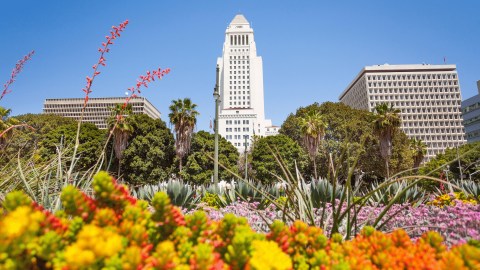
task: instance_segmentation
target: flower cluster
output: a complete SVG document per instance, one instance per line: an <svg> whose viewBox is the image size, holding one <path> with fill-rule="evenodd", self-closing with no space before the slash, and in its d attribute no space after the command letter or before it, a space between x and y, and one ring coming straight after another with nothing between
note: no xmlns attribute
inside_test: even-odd
<svg viewBox="0 0 480 270"><path fill-rule="evenodd" d="M0 100L2 100L5 95L11 92L11 90L9 88L11 84L15 81L16 77L21 71L22 70L25 63L29 60L30 60L33 55L34 55L35 51L32 51L26 55L20 60L17 63L14 69L13 69L9 80L4 84L3 89L3 90L0 96Z"/></svg>
<svg viewBox="0 0 480 270"><path fill-rule="evenodd" d="M137 97L137 93L140 94L141 92L140 90L142 86L146 88L148 88L148 83L155 81L155 77L161 80L163 76L167 75L170 71L169 67L165 69L158 68L158 70L148 71L147 70L146 75L141 75L137 81L137 82L135 87L128 88L130 95L127 97L123 106L125 108L131 99Z"/></svg>
<svg viewBox="0 0 480 270"><path fill-rule="evenodd" d="M466 204L471 204L475 205L477 204L477 200L471 195L467 196L462 192L455 192L453 193L443 194L438 196L435 198L430 202L428 202L428 204L433 205L440 207L447 206L455 206L457 202L460 202Z"/></svg>
<svg viewBox="0 0 480 270"><path fill-rule="evenodd" d="M120 185L104 171L96 175L93 180L94 197L89 196L72 187L64 188L61 198L66 210L52 214L33 203L22 192L13 192L6 197L0 217L0 269L217 269L377 269L381 268L396 269L478 269L480 265L480 245L475 242L456 246L449 250L442 242L442 236L433 232L428 232L415 241L411 240L405 231L399 230L387 235L366 226L357 237L350 241L343 241L342 236L337 234L328 239L318 227L309 226L298 221L289 226L277 220L273 223L268 234L255 232L245 218L227 214L220 220L216 221L210 219L204 211L197 211L184 216L179 209L172 205L166 193L156 193L149 207L146 202L133 199L125 186Z"/></svg>
<svg viewBox="0 0 480 270"><path fill-rule="evenodd" d="M121 32L125 29L128 24L128 20L126 20L118 26L112 26L112 30L110 31L110 35L106 35L106 41L102 43L102 47L99 48L100 55L99 59L96 64L92 65L93 73L91 77L87 76L86 79L86 86L81 90L85 93L84 106L85 107L87 103L89 98L89 94L92 92L91 87L94 80L96 76L100 74L98 70L99 66L106 66L105 54L109 52L109 46L113 44L113 40L119 37Z"/></svg>

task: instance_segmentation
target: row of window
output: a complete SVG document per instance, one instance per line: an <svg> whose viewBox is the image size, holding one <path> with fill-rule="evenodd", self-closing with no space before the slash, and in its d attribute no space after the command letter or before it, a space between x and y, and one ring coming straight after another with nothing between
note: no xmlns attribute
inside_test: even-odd
<svg viewBox="0 0 480 270"><path fill-rule="evenodd" d="M234 90L239 89L250 89L249 85L237 86L234 85L233 88L232 87L230 84L230 89L234 89Z"/></svg>
<svg viewBox="0 0 480 270"><path fill-rule="evenodd" d="M238 91L238 94L250 94L250 91L246 91L245 93L245 91L241 92L243 91ZM237 93L237 91L232 91L234 92L230 91L229 94L232 95L232 92L235 96Z"/></svg>
<svg viewBox="0 0 480 270"><path fill-rule="evenodd" d="M241 132L241 131L245 132L249 132L249 127L244 127L242 128L238 127L238 128L236 127L234 128L226 128L226 132Z"/></svg>
<svg viewBox="0 0 480 270"><path fill-rule="evenodd" d="M230 44L233 45L248 45L249 43L249 36L247 35L230 35Z"/></svg>
<svg viewBox="0 0 480 270"><path fill-rule="evenodd" d="M243 73L242 72L242 71L238 71L238 74L245 74L249 74L249 70L245 71L244 70ZM233 74L237 74L237 71L233 71ZM230 74L232 74L232 72L230 69Z"/></svg>
<svg viewBox="0 0 480 270"><path fill-rule="evenodd" d="M233 64L237 64L237 63L238 62L238 64L245 64L249 64L249 60L243 60L243 61L233 61ZM230 65L232 65L232 61L230 61Z"/></svg>
<svg viewBox="0 0 480 270"><path fill-rule="evenodd" d="M249 51L248 47L247 49L230 49L230 52L248 52Z"/></svg>
<svg viewBox="0 0 480 270"><path fill-rule="evenodd" d="M403 75L398 74L396 75L371 75L367 76L368 80L437 80L444 79L442 80L449 79L456 79L456 74L401 74Z"/></svg>
<svg viewBox="0 0 480 270"><path fill-rule="evenodd" d="M247 84L249 83L249 81L233 81L233 84L237 84L237 83L238 82L238 84ZM232 85L232 81L230 81L230 85Z"/></svg>
<svg viewBox="0 0 480 270"><path fill-rule="evenodd" d="M232 77L231 75L230 78L231 79L234 79L236 80L237 78L238 77L238 79L249 79L249 75L246 76L233 76L233 78Z"/></svg>
<svg viewBox="0 0 480 270"><path fill-rule="evenodd" d="M431 104L431 102L405 102L389 102L392 104L396 107L413 106L433 106L431 105L440 106L460 106L460 100L452 100L454 101L449 100L447 101L438 101L434 103L436 104ZM376 103L372 102L370 104L373 109L376 105ZM425 111L425 108L423 108L423 111ZM408 103L410 105L405 105Z"/></svg>
<svg viewBox="0 0 480 270"><path fill-rule="evenodd" d="M456 99L460 100L460 94L456 93L458 94L450 94L442 95L444 94L438 95L439 94L433 95L426 95L420 94L412 95L414 94L408 95L390 95L386 94L380 95L370 95L370 99L373 100L409 100L407 99L416 100L435 100Z"/></svg>
<svg viewBox="0 0 480 270"><path fill-rule="evenodd" d="M469 119L464 120L464 126L466 126L478 123L479 121L480 123L480 116L477 116L473 117Z"/></svg>
<svg viewBox="0 0 480 270"><path fill-rule="evenodd" d="M245 101L241 102L237 102L233 101L235 102L229 102L229 105L248 105L248 106L250 105L250 101L246 102Z"/></svg>
<svg viewBox="0 0 480 270"><path fill-rule="evenodd" d="M246 125L249 125L250 121L249 123L249 120L226 120L226 125L232 125L232 124L236 125L240 125L242 123Z"/></svg>
<svg viewBox="0 0 480 270"><path fill-rule="evenodd" d="M464 139L463 134L459 133L461 134L453 135L419 135L414 136L417 137L428 144L435 141L440 142L450 141L457 142L462 142ZM416 132L412 133L407 132L406 131L407 135L413 134L417 134L421 132Z"/></svg>
<svg viewBox="0 0 480 270"><path fill-rule="evenodd" d="M457 85L457 81L428 81L418 81L408 82L402 81L404 82L372 82L374 83L370 82L368 84L369 87L385 87L410 86L438 86Z"/></svg>
<svg viewBox="0 0 480 270"><path fill-rule="evenodd" d="M232 66L231 65L229 66L231 70L234 69L249 69L249 65L245 65L239 66L236 65Z"/></svg>
<svg viewBox="0 0 480 270"><path fill-rule="evenodd" d="M480 102L476 102L478 103L475 103L469 106L462 108L462 112L465 113L469 112L470 111L476 110L476 109L480 108Z"/></svg>
<svg viewBox="0 0 480 270"><path fill-rule="evenodd" d="M230 56L230 60L235 59L249 59L249 55L243 55L239 56ZM230 63L231 65L231 60ZM247 50L248 52L248 49Z"/></svg>
<svg viewBox="0 0 480 270"><path fill-rule="evenodd" d="M235 143L237 142L233 143L235 147L236 145L237 147L240 146L244 146L245 148L245 143ZM247 141L247 147L250 145Z"/></svg>
<svg viewBox="0 0 480 270"><path fill-rule="evenodd" d="M391 88L387 89L383 88L369 89L369 93L372 94L372 93L379 94L390 94L395 93L393 94L401 93L399 94L406 93L404 94L421 93L429 94L436 93L458 93L459 91L458 87L445 88L445 87L440 88L426 87L423 87L419 88Z"/></svg>
<svg viewBox="0 0 480 270"><path fill-rule="evenodd" d="M447 113L446 108L443 108L445 110L443 113L441 112L442 108L434 108L433 109L432 111L425 114L403 114L403 111L402 114L402 119L403 121L407 121L414 120L414 121L421 120L433 119L437 119L437 115L439 119L460 119L460 118L459 114L452 114L446 115L445 113ZM448 108L448 111L451 112L451 108ZM437 114L437 109L438 109L438 113Z"/></svg>
<svg viewBox="0 0 480 270"><path fill-rule="evenodd" d="M241 100L241 99L246 100L244 99L250 100L250 96L238 96L238 99ZM236 100L237 100L237 96L233 96L233 99ZM229 99L232 100L232 96L231 95Z"/></svg>
<svg viewBox="0 0 480 270"><path fill-rule="evenodd" d="M236 140L243 139L247 138L247 140L251 138L250 137L249 135L226 135L226 139L229 140L235 139Z"/></svg>

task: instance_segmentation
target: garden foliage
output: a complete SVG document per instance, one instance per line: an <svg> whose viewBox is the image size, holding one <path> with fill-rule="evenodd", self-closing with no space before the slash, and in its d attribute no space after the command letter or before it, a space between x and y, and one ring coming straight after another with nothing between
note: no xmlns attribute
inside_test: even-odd
<svg viewBox="0 0 480 270"><path fill-rule="evenodd" d="M65 210L53 214L44 210L21 192L9 193L3 205L3 214L0 219L0 268L11 269L374 269L378 268L393 269L478 269L480 265L480 246L475 242L456 246L449 250L442 242L442 237L434 232L428 232L413 242L402 229L386 235L367 226L353 240L344 242L338 233L329 240L318 227L310 227L298 221L289 226L277 221L272 224L270 234L255 233L245 220L230 214L218 221L211 221L204 212L198 211L186 216L182 215L179 209L171 205L166 193L157 193L151 201L152 211L148 210L147 203L131 197L126 186L120 185L105 172L100 172L93 179L94 197L88 196L72 186L65 187L61 197Z"/></svg>

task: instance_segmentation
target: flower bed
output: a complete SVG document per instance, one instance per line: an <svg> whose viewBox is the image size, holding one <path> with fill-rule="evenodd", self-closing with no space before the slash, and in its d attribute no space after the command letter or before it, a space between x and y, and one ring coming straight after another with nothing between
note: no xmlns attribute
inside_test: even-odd
<svg viewBox="0 0 480 270"><path fill-rule="evenodd" d="M448 246L463 243L470 239L480 240L480 205L468 202L458 200L450 205L445 205L441 207L422 204L418 206L414 207L407 204L396 204L389 210L382 221L389 219L381 229L383 232L390 232L396 229L403 228L411 238L416 239L425 233L431 230L435 231L441 234ZM221 220L227 213L232 213L238 216L246 217L249 223L253 229L259 232L269 232L270 228L265 221L266 220L270 223L277 219L282 219L283 212L272 205L263 210L257 208L258 203L249 203L238 201L233 204L223 208L217 209L203 205L199 207L205 211L212 220ZM357 231L360 231L363 226L372 224L375 219L383 210L384 206L375 207L365 206L358 212L357 227ZM316 209L316 225L320 226L321 210ZM331 215L331 206L327 203L327 210L325 216ZM324 228L329 231L332 226L330 219ZM340 232L344 232L346 226L340 226Z"/></svg>
<svg viewBox="0 0 480 270"><path fill-rule="evenodd" d="M379 268L398 269L480 269L480 248L478 243L462 244L449 249L442 243L442 237L434 232L428 232L415 241L411 240L405 231L397 230L390 234L380 232L366 226L352 241L343 241L341 235L335 234L329 240L318 227L310 227L299 221L289 226L277 221L273 222L269 234L257 233L248 225L247 220L230 214L217 221L209 219L205 213L200 210L184 217L179 209L171 205L166 193L157 193L151 203L153 211L149 210L146 202L135 200L124 186L118 185L107 173L98 173L94 179L95 200L73 187L64 188L61 196L65 211L52 214L44 210L19 192L10 193L4 203L4 212L0 218L0 269L293 269L375 269Z"/></svg>

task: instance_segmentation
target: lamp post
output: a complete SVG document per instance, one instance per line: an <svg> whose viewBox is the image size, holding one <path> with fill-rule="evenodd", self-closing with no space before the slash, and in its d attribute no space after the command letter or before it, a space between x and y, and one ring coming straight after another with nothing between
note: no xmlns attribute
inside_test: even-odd
<svg viewBox="0 0 480 270"><path fill-rule="evenodd" d="M448 164L446 167L446 171L445 169L444 171L446 175L448 186L450 193L453 193L453 189L449 180L449 179L448 175L450 170L450 166Z"/></svg>
<svg viewBox="0 0 480 270"><path fill-rule="evenodd" d="M214 130L215 134L214 137L214 183L217 184L218 182L218 148L218 128L219 106L220 101L219 86L219 67L217 64L216 71L216 82L213 94L213 96L215 100L215 109Z"/></svg>
<svg viewBox="0 0 480 270"><path fill-rule="evenodd" d="M245 157L245 165L244 163L245 169L245 181L249 180L248 179L248 161L247 144L247 135L244 135L245 141L245 149L244 153Z"/></svg>

